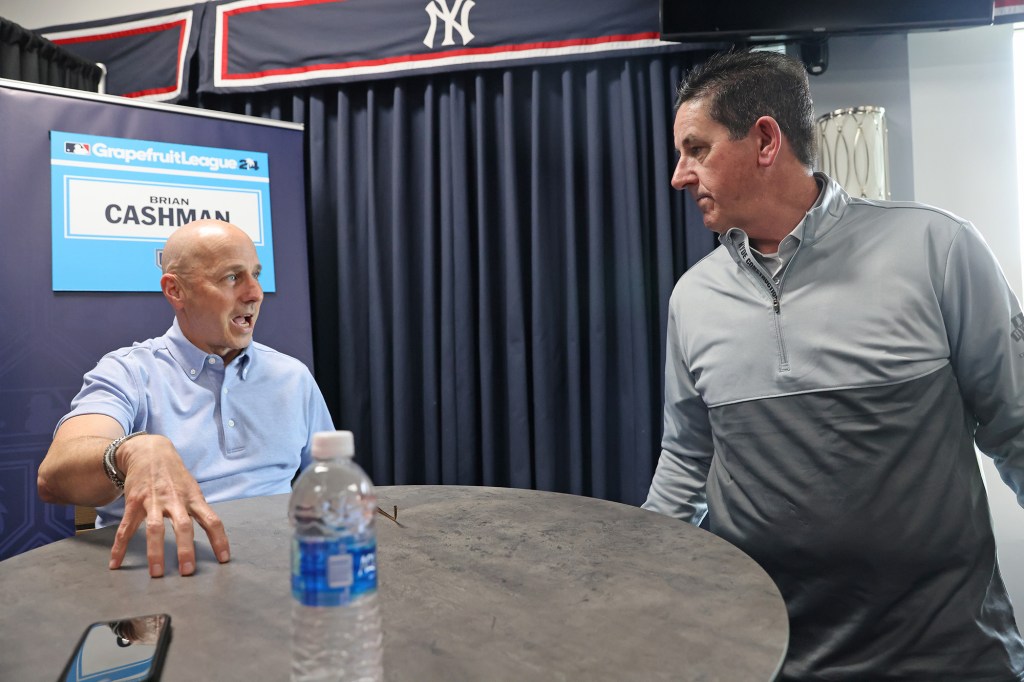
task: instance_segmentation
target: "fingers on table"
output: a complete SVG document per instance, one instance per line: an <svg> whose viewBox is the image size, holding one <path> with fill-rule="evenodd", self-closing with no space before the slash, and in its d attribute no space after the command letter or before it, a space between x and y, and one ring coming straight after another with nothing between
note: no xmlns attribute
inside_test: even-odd
<svg viewBox="0 0 1024 682"><path fill-rule="evenodd" d="M161 577L164 573L164 544L165 538L164 517L170 518L176 542L179 571L182 576L193 575L196 566L193 517L206 532L215 555L222 564L230 560L230 548L223 522L202 497L189 503L188 509L180 505L165 507L151 499L145 510L141 502L133 503L126 500L125 512L117 531L111 552L110 569L120 568L126 553L129 541L145 519L147 562L151 577Z"/></svg>
<svg viewBox="0 0 1024 682"><path fill-rule="evenodd" d="M179 508L169 510L166 516L170 517L176 540L179 571L180 575L185 576L192 575L195 569L194 529L191 516Z"/></svg>
<svg viewBox="0 0 1024 682"><path fill-rule="evenodd" d="M111 552L110 569L116 569L120 567L124 559L129 541L144 518L144 511L141 504L130 504L126 501L124 514L117 530Z"/></svg>
<svg viewBox="0 0 1024 682"><path fill-rule="evenodd" d="M230 561L230 548L226 532L222 521L204 500L201 504L195 505L192 514L196 520L205 531L215 555L222 564Z"/></svg>

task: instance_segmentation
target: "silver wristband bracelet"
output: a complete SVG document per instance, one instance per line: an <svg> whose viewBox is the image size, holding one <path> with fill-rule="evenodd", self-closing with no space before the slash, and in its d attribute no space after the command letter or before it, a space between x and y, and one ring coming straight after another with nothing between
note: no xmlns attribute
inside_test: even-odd
<svg viewBox="0 0 1024 682"><path fill-rule="evenodd" d="M124 442L134 437L142 435L147 435L147 431L138 431L121 436L110 443L105 450L103 457L103 464L106 474L111 481L118 489L123 490L125 482L125 475L116 467L116 452L118 447Z"/></svg>

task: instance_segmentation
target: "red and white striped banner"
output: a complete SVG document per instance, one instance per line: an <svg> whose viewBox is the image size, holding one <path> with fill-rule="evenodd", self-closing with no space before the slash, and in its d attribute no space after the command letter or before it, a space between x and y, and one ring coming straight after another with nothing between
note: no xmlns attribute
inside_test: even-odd
<svg viewBox="0 0 1024 682"><path fill-rule="evenodd" d="M1024 20L1024 0L994 0L993 7L993 19L995 23L1001 23Z"/></svg>

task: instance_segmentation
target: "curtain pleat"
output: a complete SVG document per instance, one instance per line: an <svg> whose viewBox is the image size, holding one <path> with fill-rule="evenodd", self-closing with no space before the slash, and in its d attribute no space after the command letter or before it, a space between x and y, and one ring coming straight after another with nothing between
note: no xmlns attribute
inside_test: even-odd
<svg viewBox="0 0 1024 682"><path fill-rule="evenodd" d="M567 492L638 504L645 496L659 452L668 297L679 275L715 246L689 201L667 185L675 161L671 134L673 90L691 56L673 54L445 74L264 94L205 97L200 106L302 122L306 125L316 375L339 428L355 431L358 457L378 484L453 484L507 486Z"/></svg>
<svg viewBox="0 0 1024 682"><path fill-rule="evenodd" d="M27 82L96 92L102 75L101 68L94 63L78 57L33 32L0 17L0 77Z"/></svg>

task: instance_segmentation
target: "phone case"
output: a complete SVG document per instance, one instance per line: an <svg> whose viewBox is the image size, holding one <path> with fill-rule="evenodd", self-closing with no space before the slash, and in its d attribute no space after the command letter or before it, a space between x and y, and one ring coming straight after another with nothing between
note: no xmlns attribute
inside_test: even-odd
<svg viewBox="0 0 1024 682"><path fill-rule="evenodd" d="M162 613L134 617L113 621L101 621L92 623L86 627L79 639L57 682L89 682L93 680L112 682L119 680L131 680L135 682L154 682L160 679L171 636L171 618L169 614ZM96 661L91 659L92 649L87 649L87 644L90 640L90 633L97 629L101 632L93 638L101 640L99 645L110 655L112 647L127 648L134 644L156 644L152 656L135 662L122 662L103 669L93 670ZM153 625L153 619L159 620L157 625ZM154 634L153 627L159 627ZM143 673L144 668L148 668L148 672Z"/></svg>

